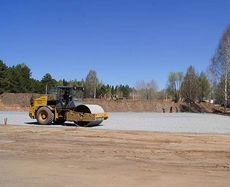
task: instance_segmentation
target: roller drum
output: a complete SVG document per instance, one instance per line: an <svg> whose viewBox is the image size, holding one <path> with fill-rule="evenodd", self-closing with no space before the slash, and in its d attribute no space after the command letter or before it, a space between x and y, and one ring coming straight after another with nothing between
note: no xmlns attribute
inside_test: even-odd
<svg viewBox="0 0 230 187"><path fill-rule="evenodd" d="M75 107L74 111L78 112L87 113L96 114L100 113L104 113L104 111L102 107L98 105L91 105L87 104L87 105L82 104ZM94 121L88 121L90 122L81 121L77 122L76 121L77 125L82 126L97 126L104 121L102 120L104 119L98 119Z"/></svg>
<svg viewBox="0 0 230 187"><path fill-rule="evenodd" d="M102 107L98 105L90 105L86 104L88 105L80 104L82 105L78 105L77 108L76 106L74 110L78 112L87 113L95 114L98 113L104 113L104 111Z"/></svg>

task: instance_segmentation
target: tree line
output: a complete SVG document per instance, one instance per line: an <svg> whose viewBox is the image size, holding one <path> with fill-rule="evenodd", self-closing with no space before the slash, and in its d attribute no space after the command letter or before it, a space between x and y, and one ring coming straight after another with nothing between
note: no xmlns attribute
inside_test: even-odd
<svg viewBox="0 0 230 187"><path fill-rule="evenodd" d="M47 89L50 89L57 86L80 86L84 88L84 97L89 98L108 98L106 97L124 98L122 97L128 98L133 89L127 85L118 85L114 86L100 82L99 82L96 71L90 70L86 78L79 81L77 80L72 80L68 81L64 79L60 80L55 80L50 73L46 73L41 80L37 80L32 77L32 73L29 67L25 63L14 65L16 66L9 67L0 59L0 94L5 93L38 93L42 94L46 93Z"/></svg>
<svg viewBox="0 0 230 187"><path fill-rule="evenodd" d="M137 81L135 87L133 88L128 85L118 85L114 86L100 82L98 78L95 70L90 70L85 79L79 80L72 80L68 81L64 79L60 80L55 80L50 73L46 73L41 80L37 80L32 78L32 74L30 68L25 64L18 64L15 66L9 67L0 59L0 93L8 92L13 93L39 93L44 94L49 89L58 86L75 86L73 85L84 87L84 97L89 98L108 98L117 99L122 98L143 99L147 100L158 99L164 99L167 95L173 99L174 101L178 101L182 98L193 100L198 98L201 100L208 96L210 89L209 81L204 73L202 73L198 76L193 67L189 67L188 71L185 76L179 72L170 73L168 80L168 85L167 89L162 91L158 91L157 86L154 80L147 82L143 80Z"/></svg>
<svg viewBox="0 0 230 187"><path fill-rule="evenodd" d="M100 82L98 78L95 70L90 70L85 79L79 80L72 80L68 81L64 79L60 80L55 80L50 73L46 73L40 81L33 78L30 68L25 64L18 64L9 68L1 59L0 62L0 94L5 92L20 93L45 93L46 87L51 88L57 86L77 85L85 88L84 98L110 98L117 99L122 98L143 99L147 100L158 99L165 99L170 98L176 102L182 100L191 102L207 100L215 100L216 103L223 104L226 108L228 104L230 92L230 26L228 26L220 39L219 44L210 62L207 72L202 72L198 73L193 66L189 66L186 72L173 72L169 73L168 78L167 85L165 89L158 91L157 86L154 80L148 82L142 81L144 80L137 81L135 87L131 87L128 85L111 85Z"/></svg>

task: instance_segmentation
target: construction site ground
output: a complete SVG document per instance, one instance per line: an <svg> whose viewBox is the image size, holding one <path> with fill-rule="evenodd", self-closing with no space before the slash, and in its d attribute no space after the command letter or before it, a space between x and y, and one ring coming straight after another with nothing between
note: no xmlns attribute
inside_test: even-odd
<svg viewBox="0 0 230 187"><path fill-rule="evenodd" d="M40 126L24 126L0 125L0 186L50 186L94 186L98 187L121 186L153 186L164 187L168 186L205 187L226 187L230 186L230 135L186 134L145 132L133 131L117 131L101 130L89 128L48 128Z"/></svg>
<svg viewBox="0 0 230 187"><path fill-rule="evenodd" d="M54 126L50 127L37 125L33 120L28 120L28 112L16 112L11 111L28 111L30 94L1 94L0 99L0 186L14 187L39 186L52 187L73 186L102 187L133 186L131 187L149 186L166 187L170 186L185 187L230 187L230 154L229 117L220 115L208 114L202 112L213 113L221 113L223 109L216 108L207 103L193 104L189 109L187 103L174 103L170 101L98 100L86 100L84 103L99 104L111 115L109 120L104 122L103 126L92 128L83 128L72 126ZM191 110L202 114L175 113L177 109L181 112ZM8 125L3 125L4 118L8 118ZM172 108L173 114L168 114Z"/></svg>

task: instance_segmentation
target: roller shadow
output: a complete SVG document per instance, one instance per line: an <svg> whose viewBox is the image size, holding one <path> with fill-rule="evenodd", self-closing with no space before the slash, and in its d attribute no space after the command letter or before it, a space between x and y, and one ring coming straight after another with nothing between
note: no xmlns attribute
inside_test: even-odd
<svg viewBox="0 0 230 187"><path fill-rule="evenodd" d="M92 124L94 125L81 126L77 125L78 124L66 122L62 124L57 124L53 123L49 125L41 125L37 122L25 122L24 124L30 125L43 126L50 126L48 127L57 126L61 126L66 127L64 126L69 127L82 127L86 128L97 127L104 126L100 124L98 125L96 125Z"/></svg>
<svg viewBox="0 0 230 187"><path fill-rule="evenodd" d="M67 123L69 122L61 124L57 124L53 123L49 125L41 125L37 122L26 122L24 123L30 125L43 126L68 126L77 127L77 125L73 123Z"/></svg>
<svg viewBox="0 0 230 187"><path fill-rule="evenodd" d="M38 122L26 122L23 124L34 125L39 125Z"/></svg>

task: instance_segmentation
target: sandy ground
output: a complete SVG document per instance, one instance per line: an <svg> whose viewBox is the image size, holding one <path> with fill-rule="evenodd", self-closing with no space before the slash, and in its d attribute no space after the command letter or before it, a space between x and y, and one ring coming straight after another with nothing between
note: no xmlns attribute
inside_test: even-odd
<svg viewBox="0 0 230 187"><path fill-rule="evenodd" d="M34 126L6 126L0 125L0 186L61 186L95 186L100 187L104 186L108 187L113 186L153 186L164 187L168 186L205 187L213 187L230 186L230 135L203 135L160 133L131 131L112 131L98 130L87 128L49 128Z"/></svg>

